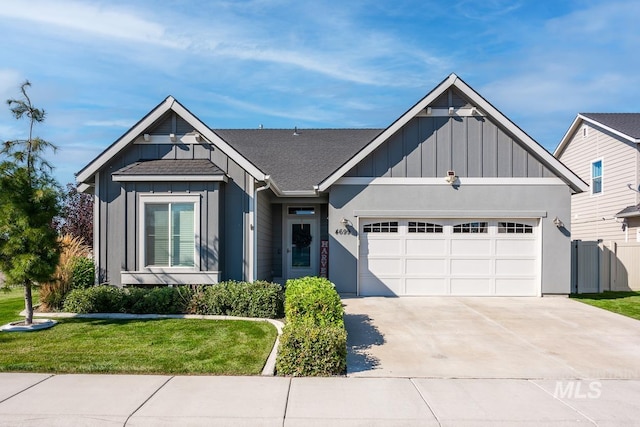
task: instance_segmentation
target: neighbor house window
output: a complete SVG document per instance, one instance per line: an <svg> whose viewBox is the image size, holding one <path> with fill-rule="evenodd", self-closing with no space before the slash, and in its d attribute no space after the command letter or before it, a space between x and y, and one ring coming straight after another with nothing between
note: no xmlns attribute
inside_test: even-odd
<svg viewBox="0 0 640 427"><path fill-rule="evenodd" d="M143 222L141 229L142 246L141 261L145 267L196 267L197 261L198 235L197 228L199 203L191 196L187 198L155 197L141 198L141 214Z"/></svg>
<svg viewBox="0 0 640 427"><path fill-rule="evenodd" d="M592 162L591 169L591 186L592 194L598 194L602 192L602 160L599 160Z"/></svg>

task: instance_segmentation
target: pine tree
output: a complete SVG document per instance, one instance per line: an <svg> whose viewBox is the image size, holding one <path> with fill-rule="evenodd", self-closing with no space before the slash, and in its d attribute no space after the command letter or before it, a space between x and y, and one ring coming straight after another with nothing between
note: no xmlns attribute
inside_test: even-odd
<svg viewBox="0 0 640 427"><path fill-rule="evenodd" d="M31 84L27 81L21 85L22 98L6 100L14 117L18 120L25 118L29 121L28 139L5 141L0 150L0 270L4 273L6 286L19 285L24 287L26 316L25 325L31 325L33 320L33 310L32 287L40 282L50 281L59 259L60 251L53 220L60 210L60 189L51 175L52 167L43 157L46 151L57 149L54 145L40 138L33 136L34 126L45 121L45 111L34 107L26 91Z"/></svg>

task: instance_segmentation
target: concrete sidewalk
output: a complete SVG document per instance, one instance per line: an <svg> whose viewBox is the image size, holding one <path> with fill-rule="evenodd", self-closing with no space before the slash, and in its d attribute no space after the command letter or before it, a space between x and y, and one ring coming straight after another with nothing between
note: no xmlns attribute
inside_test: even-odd
<svg viewBox="0 0 640 427"><path fill-rule="evenodd" d="M203 377L199 376L68 375L5 373L0 375L0 426L210 426L414 426L565 425L640 426L640 380L522 380L498 379L362 378Z"/></svg>

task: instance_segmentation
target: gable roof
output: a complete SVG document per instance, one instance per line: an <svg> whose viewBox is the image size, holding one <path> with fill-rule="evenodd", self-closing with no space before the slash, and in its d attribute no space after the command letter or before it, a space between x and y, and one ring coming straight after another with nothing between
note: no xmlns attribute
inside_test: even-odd
<svg viewBox="0 0 640 427"><path fill-rule="evenodd" d="M283 194L295 192L314 192L314 187L361 150L380 133L383 129L295 129L235 129L216 129L215 132L241 154L263 171L268 174L278 189L277 193Z"/></svg>
<svg viewBox="0 0 640 427"><path fill-rule="evenodd" d="M327 178L319 184L319 191L325 191L339 179L393 135L419 113L423 111L442 95L450 88L456 88L477 108L482 111L510 133L532 153L536 155L544 165L557 175L561 179L575 192L587 191L587 184L576 175L556 158L528 135L456 75L452 73L430 92L394 122L358 153L352 157Z"/></svg>
<svg viewBox="0 0 640 427"><path fill-rule="evenodd" d="M584 122L592 124L633 143L640 143L640 113L579 113L565 134L554 152L554 156L559 157L563 152L573 135L582 124Z"/></svg>
<svg viewBox="0 0 640 427"><path fill-rule="evenodd" d="M136 138L140 136L152 125L168 111L173 111L190 124L204 138L215 145L256 179L262 181L265 179L265 174L234 149L181 104L171 96L169 96L157 106L122 136L106 149L78 173L76 179L78 183L85 184L90 183L93 176L111 159L121 152L132 143Z"/></svg>

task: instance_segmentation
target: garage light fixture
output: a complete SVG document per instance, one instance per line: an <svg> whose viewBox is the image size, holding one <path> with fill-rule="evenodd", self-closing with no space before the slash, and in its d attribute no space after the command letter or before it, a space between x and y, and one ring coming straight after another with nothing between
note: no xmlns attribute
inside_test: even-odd
<svg viewBox="0 0 640 427"><path fill-rule="evenodd" d="M340 223L343 227L347 227L348 226L350 222L347 218L344 217L340 219Z"/></svg>
<svg viewBox="0 0 640 427"><path fill-rule="evenodd" d="M563 228L564 227L564 223L556 216L553 220L554 225L559 228Z"/></svg>
<svg viewBox="0 0 640 427"><path fill-rule="evenodd" d="M450 169L447 173L447 175L445 178L446 182L452 185L454 185L458 178L456 175L455 171L451 170Z"/></svg>

